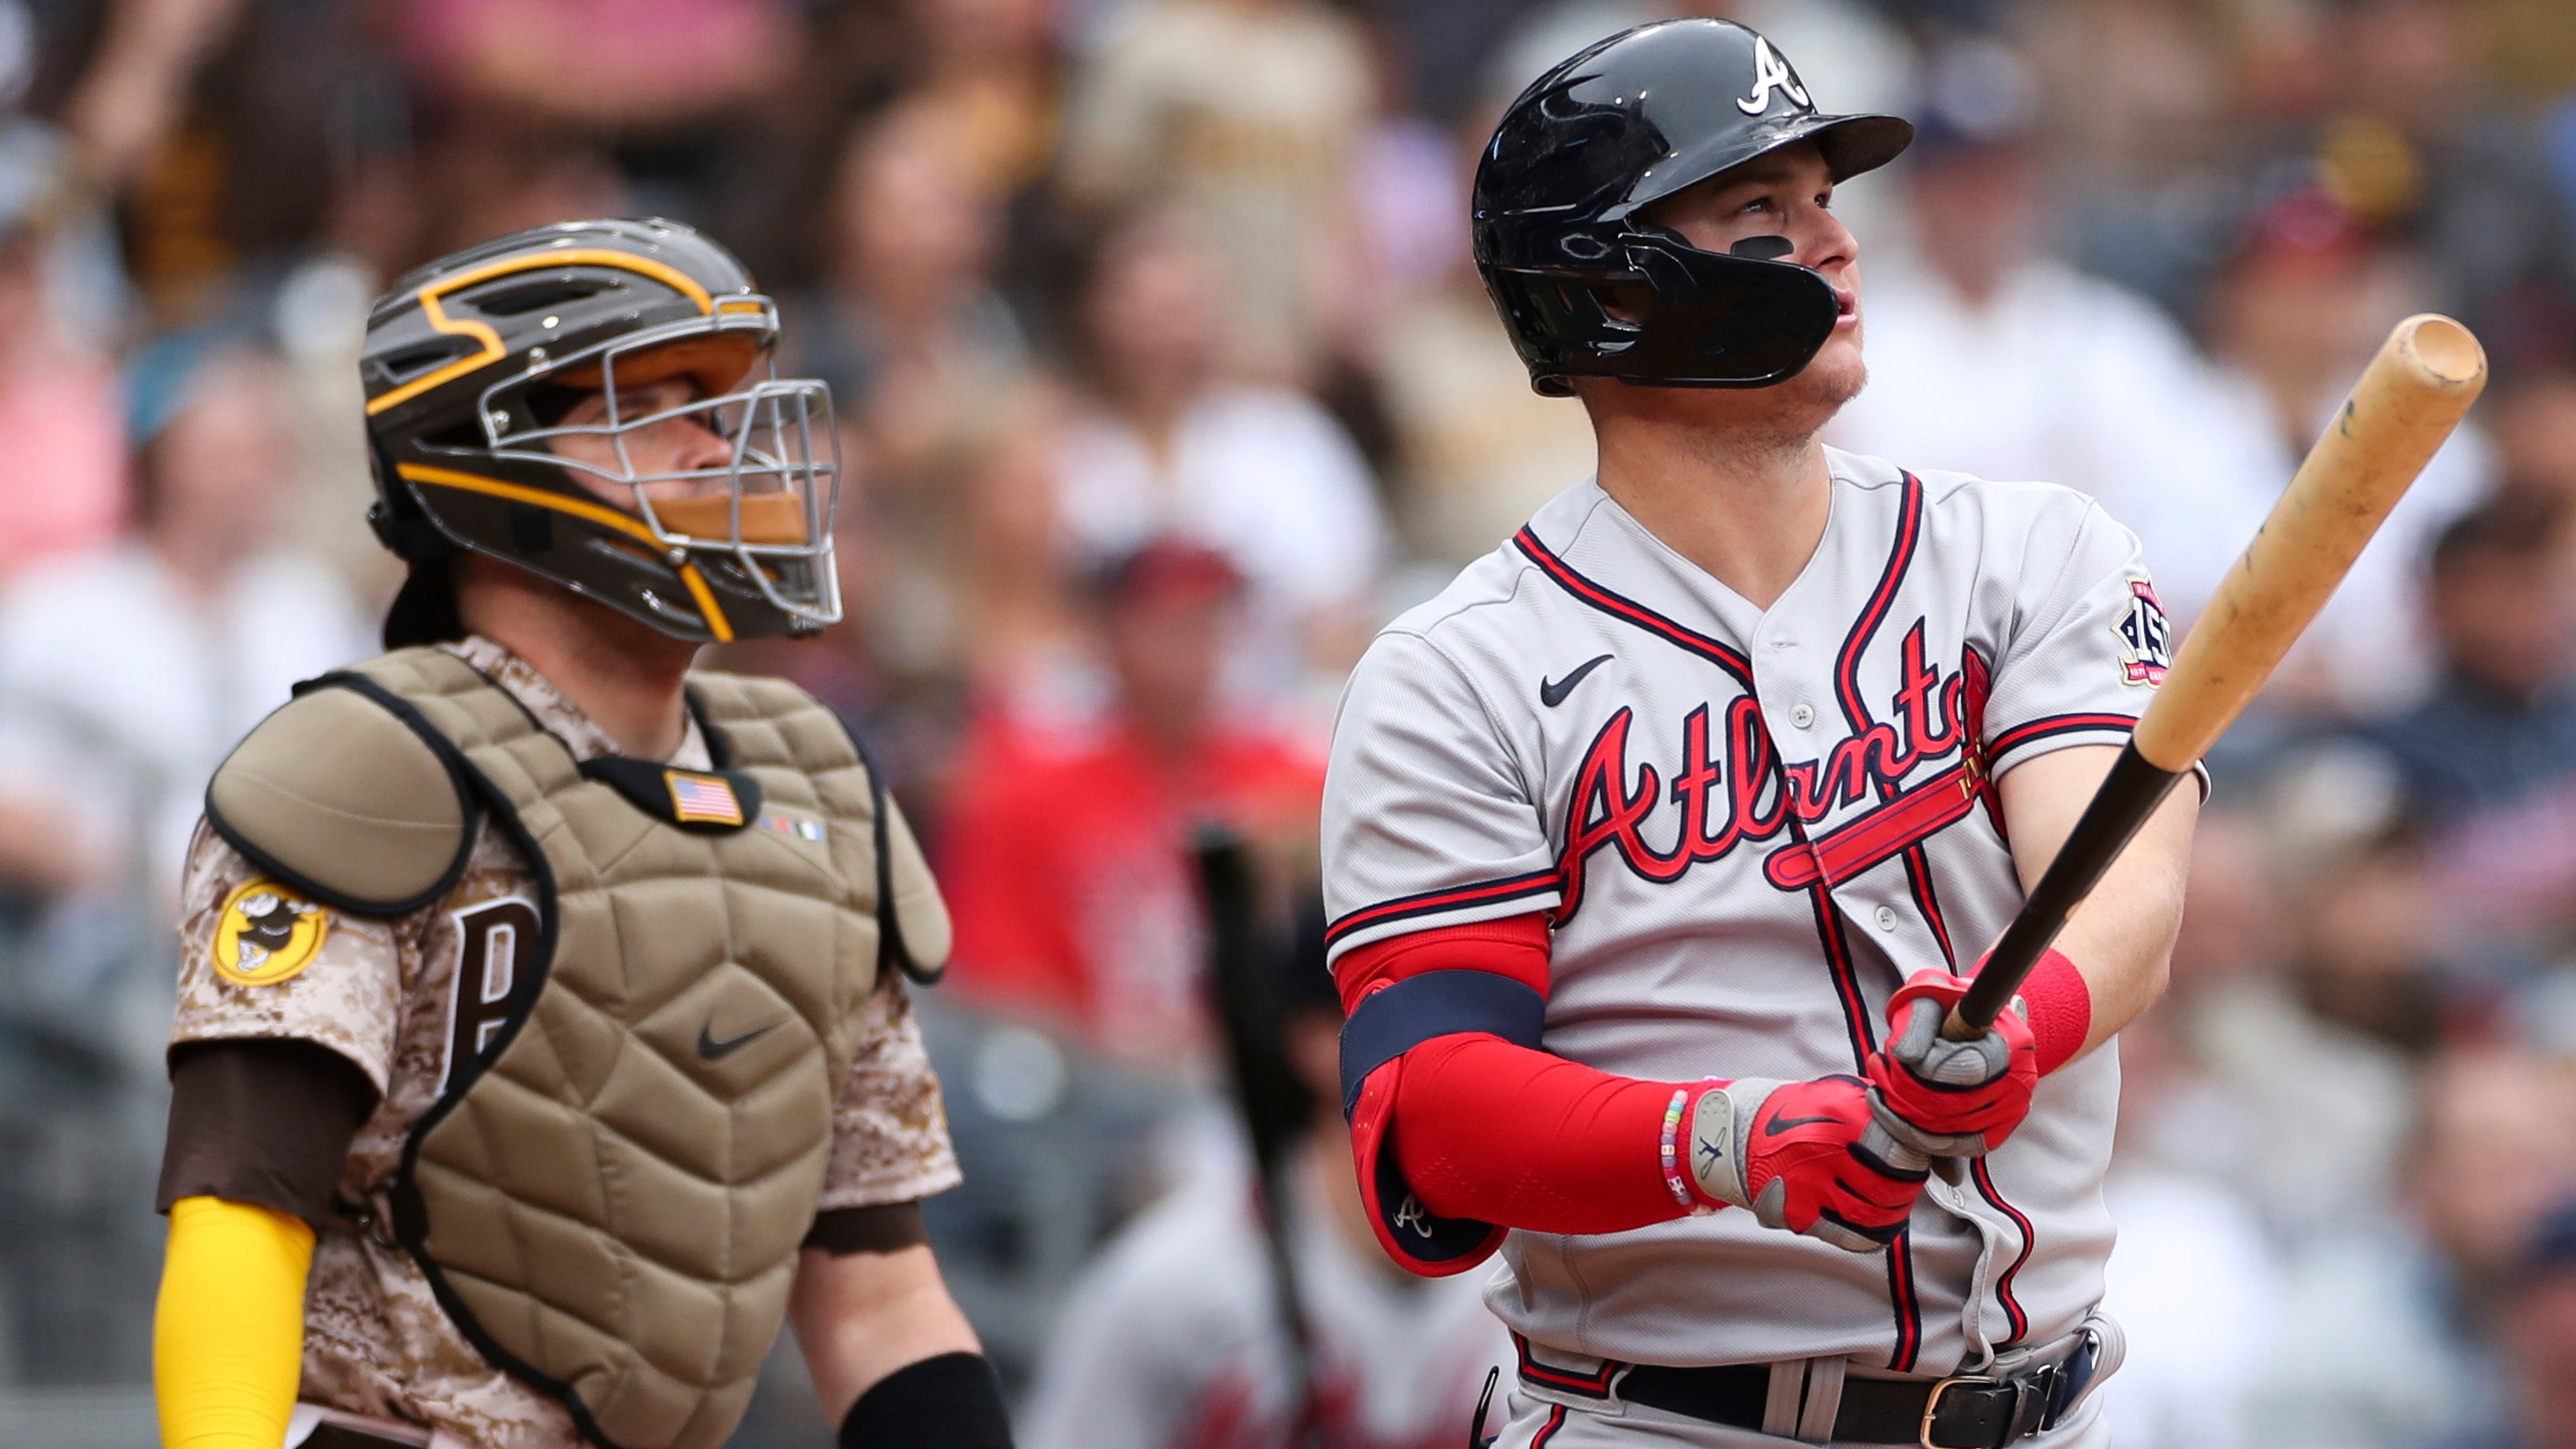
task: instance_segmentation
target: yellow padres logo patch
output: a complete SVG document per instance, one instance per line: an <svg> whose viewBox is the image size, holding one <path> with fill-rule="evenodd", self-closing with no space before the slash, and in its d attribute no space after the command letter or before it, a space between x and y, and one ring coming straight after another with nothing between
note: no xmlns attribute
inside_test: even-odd
<svg viewBox="0 0 2576 1449"><path fill-rule="evenodd" d="M296 976L313 960L328 933L329 913L271 881L258 878L238 888L226 900L215 933L212 961L219 976L237 985L254 986L277 984Z"/></svg>

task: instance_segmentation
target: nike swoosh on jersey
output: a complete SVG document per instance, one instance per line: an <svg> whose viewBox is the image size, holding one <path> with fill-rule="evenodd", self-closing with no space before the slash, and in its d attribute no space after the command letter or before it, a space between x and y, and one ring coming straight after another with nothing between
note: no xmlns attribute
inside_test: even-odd
<svg viewBox="0 0 2576 1449"><path fill-rule="evenodd" d="M723 1058L784 1023L785 1019L781 1018L742 1034L719 1040L712 1035L712 1019L702 1025L696 1044L697 1055L703 1060L712 1062Z"/></svg>
<svg viewBox="0 0 2576 1449"><path fill-rule="evenodd" d="M1582 664L1561 679L1553 682L1542 679L1539 692L1542 704L1551 710L1561 705L1575 687L1594 669L1614 657L1605 653Z"/></svg>

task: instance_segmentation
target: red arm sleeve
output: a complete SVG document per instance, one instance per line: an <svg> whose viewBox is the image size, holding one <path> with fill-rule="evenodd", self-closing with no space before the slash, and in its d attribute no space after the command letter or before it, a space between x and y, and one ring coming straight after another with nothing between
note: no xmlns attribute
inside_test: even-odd
<svg viewBox="0 0 2576 1449"><path fill-rule="evenodd" d="M1660 1155L1663 1120L1678 1085L1624 1078L1480 1033L1434 1038L1404 1053L1387 1143L1404 1178L1429 1211L1442 1215L1546 1232L1601 1233L1636 1228L1684 1215L1663 1177ZM1336 978L1348 1005L1384 986L1426 971L1468 969L1499 973L1545 994L1548 984L1548 933L1543 916L1536 915L1421 932L1353 949L1335 964Z"/></svg>
<svg viewBox="0 0 2576 1449"><path fill-rule="evenodd" d="M1686 1211L1666 1187L1660 1163L1661 1128L1676 1085L1620 1077L1485 1035L1463 1035L1430 1041L1407 1054L1390 1141L1398 1165L1427 1208L1444 1216L1469 1218L1537 1231L1586 1234L1622 1231L1676 1218Z"/></svg>

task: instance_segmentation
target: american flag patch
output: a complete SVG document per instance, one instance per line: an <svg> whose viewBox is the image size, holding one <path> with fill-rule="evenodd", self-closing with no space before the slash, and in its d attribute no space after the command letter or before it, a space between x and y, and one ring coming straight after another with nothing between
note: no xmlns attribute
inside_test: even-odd
<svg viewBox="0 0 2576 1449"><path fill-rule="evenodd" d="M738 826L744 824L744 815L738 799L729 782L720 776L670 770L663 773L671 794L674 820L680 823L701 822Z"/></svg>

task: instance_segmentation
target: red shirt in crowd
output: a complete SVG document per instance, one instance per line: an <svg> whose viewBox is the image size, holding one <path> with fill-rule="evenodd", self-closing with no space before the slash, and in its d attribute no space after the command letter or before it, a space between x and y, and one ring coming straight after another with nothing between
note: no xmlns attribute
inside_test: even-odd
<svg viewBox="0 0 2576 1449"><path fill-rule="evenodd" d="M1117 1059L1165 1067L1199 1054L1209 1038L1203 992L1204 934L1189 844L1195 825L1219 821L1254 839L1312 840L1324 781L1321 761L1270 736L1238 729L1218 728L1192 750L1177 753L1122 728L1070 745L988 723L968 757L981 762L959 782L942 837L942 886L956 923L953 986L976 1004L1050 1021Z"/></svg>

